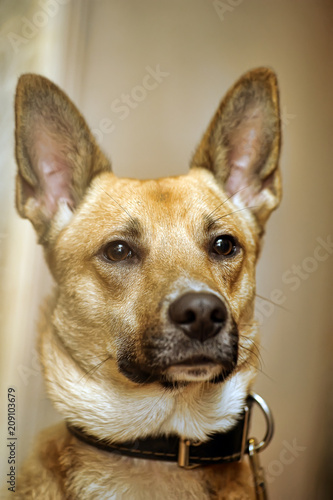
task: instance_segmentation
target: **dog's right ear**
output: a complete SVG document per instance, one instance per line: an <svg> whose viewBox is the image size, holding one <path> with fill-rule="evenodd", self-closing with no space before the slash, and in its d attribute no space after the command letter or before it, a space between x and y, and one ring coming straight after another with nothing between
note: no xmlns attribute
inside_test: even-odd
<svg viewBox="0 0 333 500"><path fill-rule="evenodd" d="M30 74L20 76L17 87L15 104L16 126L16 157L18 168L16 184L16 206L21 216L30 220L35 227L41 243L47 243L49 230L56 219L58 226L64 225L64 219L69 219L71 213L80 202L93 177L102 171L111 171L110 163L99 149L84 119L70 99L54 84L42 76ZM62 216L63 222L58 221Z"/></svg>

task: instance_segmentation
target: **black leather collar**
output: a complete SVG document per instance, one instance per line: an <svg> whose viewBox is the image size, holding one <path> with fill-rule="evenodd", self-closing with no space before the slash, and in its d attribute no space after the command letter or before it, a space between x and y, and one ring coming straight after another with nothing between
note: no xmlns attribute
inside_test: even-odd
<svg viewBox="0 0 333 500"><path fill-rule="evenodd" d="M88 445L93 446L101 450L117 454L138 458L175 462L181 467L188 468L198 466L209 465L241 460L244 454L247 450L247 437L252 399L248 398L243 414L235 426L227 432L213 434L207 442L201 443L195 443L185 438L181 438L175 435L166 437L162 436L154 437L149 437L133 441L109 443L107 440L103 440L87 434L82 430L77 427L67 424L68 430L77 438Z"/></svg>

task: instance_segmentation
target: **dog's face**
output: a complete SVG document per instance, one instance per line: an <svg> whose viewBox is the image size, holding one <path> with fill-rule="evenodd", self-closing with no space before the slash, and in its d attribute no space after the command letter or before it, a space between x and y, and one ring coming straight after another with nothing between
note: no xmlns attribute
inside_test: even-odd
<svg viewBox="0 0 333 500"><path fill-rule="evenodd" d="M251 322L254 293L254 266L258 250L255 227L239 213L231 215L234 209L225 196L216 189L212 173L196 170L190 176L141 182L114 178L105 173L94 181L86 200L68 227L63 229L49 255L52 269L59 287L59 296L56 314L56 325L66 347L90 369L90 364L110 356L125 376L138 383L160 381L165 384L175 381L221 380L237 366L239 324Z"/></svg>
<svg viewBox="0 0 333 500"><path fill-rule="evenodd" d="M77 365L93 377L116 378L136 384L156 383L171 386L207 381L218 384L238 371L254 365L257 354L255 345L256 329L253 322L255 287L255 267L267 218L280 201L280 180L278 166L280 138L277 86L274 74L265 68L247 73L229 92L222 102L193 158L189 175L145 181L118 178L112 174L110 164L98 147L82 117L65 95L49 81L36 75L24 75L19 81L16 102L17 207L21 215L31 220L45 249L46 258L58 288L51 320L54 332Z"/></svg>

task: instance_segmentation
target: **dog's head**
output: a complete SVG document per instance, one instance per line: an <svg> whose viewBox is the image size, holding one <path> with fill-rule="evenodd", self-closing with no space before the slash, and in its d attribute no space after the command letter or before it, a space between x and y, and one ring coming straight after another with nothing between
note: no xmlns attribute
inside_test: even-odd
<svg viewBox="0 0 333 500"><path fill-rule="evenodd" d="M47 262L57 285L51 320L53 332L78 366L92 377L116 377L136 384L157 383L165 386L206 381L218 383L240 370L256 364L256 330L253 320L255 289L255 267L267 218L280 201L281 187L278 166L280 143L279 105L276 77L269 69L261 68L247 73L232 88L221 103L192 160L189 175L143 181L118 178L112 174L110 163L101 151L78 110L61 90L45 78L34 75L24 75L19 80L16 99L17 208L22 217L30 219L44 247Z"/></svg>

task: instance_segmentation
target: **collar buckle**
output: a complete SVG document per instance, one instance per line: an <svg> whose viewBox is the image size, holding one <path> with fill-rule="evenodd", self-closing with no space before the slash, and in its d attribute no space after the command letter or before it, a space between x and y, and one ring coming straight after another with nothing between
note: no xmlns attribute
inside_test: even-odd
<svg viewBox="0 0 333 500"><path fill-rule="evenodd" d="M190 464L190 446L197 446L201 444L201 442L193 442L190 440L180 436L179 441L178 454L178 458L177 462L178 466L187 470L192 469L199 467L200 467L201 464Z"/></svg>
<svg viewBox="0 0 333 500"><path fill-rule="evenodd" d="M181 436L179 440L178 457L178 465L179 467L187 469L189 466L189 453L190 449L191 441L182 437Z"/></svg>

